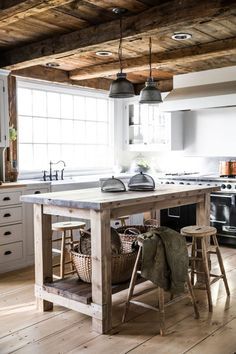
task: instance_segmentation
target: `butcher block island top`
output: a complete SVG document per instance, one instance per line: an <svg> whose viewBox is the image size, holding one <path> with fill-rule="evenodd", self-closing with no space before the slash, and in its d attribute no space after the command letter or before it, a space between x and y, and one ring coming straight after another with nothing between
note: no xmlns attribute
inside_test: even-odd
<svg viewBox="0 0 236 354"><path fill-rule="evenodd" d="M38 308L42 311L51 310L55 303L91 316L93 330L102 333L106 333L112 329L112 293L120 290L111 285L111 256L110 233L110 220L125 215L147 212L158 218L160 210L181 205L196 204L196 224L209 225L210 221L210 193L219 190L220 187L183 185L157 185L156 190L148 192L135 192L131 191L114 193L104 193L98 188L32 195L26 195L21 197L22 202L29 202L34 204L35 264L35 292ZM91 227L92 284L86 284L75 278L53 281L52 270L52 258L51 215L57 215L90 220ZM121 285L122 291L125 286Z"/></svg>

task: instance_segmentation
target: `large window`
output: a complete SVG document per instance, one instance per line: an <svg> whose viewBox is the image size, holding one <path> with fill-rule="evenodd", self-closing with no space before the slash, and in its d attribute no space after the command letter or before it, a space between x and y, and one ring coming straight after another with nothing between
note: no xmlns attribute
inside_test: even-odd
<svg viewBox="0 0 236 354"><path fill-rule="evenodd" d="M113 160L112 128L113 124L113 105L106 95L101 93L90 90L77 89L48 85L37 84L30 82L19 81L17 90L18 98L18 120L19 142L19 170L21 174L40 171L49 169L49 160L55 162L59 160L64 160L66 164L66 171L77 171L79 172L91 170L96 171L112 168Z"/></svg>

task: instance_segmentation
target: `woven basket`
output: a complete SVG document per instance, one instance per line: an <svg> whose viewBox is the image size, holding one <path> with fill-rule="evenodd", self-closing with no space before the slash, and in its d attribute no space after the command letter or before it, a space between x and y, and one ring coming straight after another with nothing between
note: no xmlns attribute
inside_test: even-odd
<svg viewBox="0 0 236 354"><path fill-rule="evenodd" d="M146 232L149 231L150 227L142 225L131 225L127 226L123 226L116 229L116 230L119 234L122 241L133 242L137 240L137 237L138 235Z"/></svg>
<svg viewBox="0 0 236 354"><path fill-rule="evenodd" d="M132 274L133 269L137 254L137 251L132 249L132 242L126 242L122 240L122 253L117 255L112 255L111 262L112 284L122 283L130 279ZM91 283L92 277L92 262L91 255L86 255L79 252L80 246L79 248L79 241L74 247L74 251L71 251L72 256L72 260L75 267L78 275L81 280L88 283Z"/></svg>

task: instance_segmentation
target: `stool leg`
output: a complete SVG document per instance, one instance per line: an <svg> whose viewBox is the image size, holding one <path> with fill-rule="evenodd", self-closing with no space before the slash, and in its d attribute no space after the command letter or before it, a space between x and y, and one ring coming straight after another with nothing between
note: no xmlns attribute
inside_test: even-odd
<svg viewBox="0 0 236 354"><path fill-rule="evenodd" d="M225 270L222 257L221 254L218 242L216 235L214 235L212 236L214 245L216 248L216 253L220 268L224 283L227 295L228 297L230 294L230 292L228 284Z"/></svg>
<svg viewBox="0 0 236 354"><path fill-rule="evenodd" d="M66 231L64 231L62 232L61 249L60 266L60 278L62 279L64 278L64 274L65 268L64 270L65 262L65 245Z"/></svg>
<svg viewBox="0 0 236 354"><path fill-rule="evenodd" d="M190 267L191 269L191 284L194 285L194 271L196 268L196 263L194 259L196 256L196 240L193 236L192 238L192 242L191 257L192 258Z"/></svg>
<svg viewBox="0 0 236 354"><path fill-rule="evenodd" d="M193 290L191 281L189 275L189 273L187 279L187 284L189 293L191 300L192 303L194 308L194 316L197 320L199 317L199 313L198 308L195 297Z"/></svg>
<svg viewBox="0 0 236 354"><path fill-rule="evenodd" d="M135 263L133 270L129 287L128 292L127 300L125 306L125 308L122 319L122 322L125 322L126 316L127 315L130 303L130 301L133 295L135 284L137 276L138 264L141 254L141 247L139 247L138 253L136 258Z"/></svg>
<svg viewBox="0 0 236 354"><path fill-rule="evenodd" d="M73 247L73 241L74 243L73 236L73 231L71 228L70 233L70 239L71 245L70 243L70 248L69 250L71 251ZM74 265L72 261L72 256L70 251L69 253L70 263L70 267L71 271L74 271L75 270Z"/></svg>
<svg viewBox="0 0 236 354"><path fill-rule="evenodd" d="M211 295L210 282L210 275L209 270L207 253L205 241L206 240L202 239L201 240L202 255L203 267L204 271L206 288L208 300L208 304L209 312L212 312L213 310L212 299Z"/></svg>
<svg viewBox="0 0 236 354"><path fill-rule="evenodd" d="M158 287L158 297L159 307L160 325L160 335L163 336L165 335L165 319L164 302L164 290L162 288Z"/></svg>

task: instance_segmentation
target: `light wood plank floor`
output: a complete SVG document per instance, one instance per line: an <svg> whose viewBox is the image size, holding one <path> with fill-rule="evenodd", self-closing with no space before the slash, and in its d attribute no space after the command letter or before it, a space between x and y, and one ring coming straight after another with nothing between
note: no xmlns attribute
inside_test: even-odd
<svg viewBox="0 0 236 354"><path fill-rule="evenodd" d="M91 353L95 354L106 353L111 354L140 353L177 354L181 353L196 354L236 354L236 249L221 247L231 292L231 297L227 298L222 280L212 285L214 310L211 315L207 309L207 300L204 291L196 291L200 312L200 319L196 321L193 317L192 307L187 297L166 308L166 323L168 331L166 337L160 337L159 330L158 313L131 304L128 320L124 325L120 323L127 291L123 291L113 296L113 321L114 329L110 335L99 335L91 330L91 319L84 315L56 305L53 312L40 313L36 311L33 291L34 271L32 267L18 271L11 272L0 276L0 353L34 354ZM156 303L157 297L155 288L150 294L141 297L152 305ZM142 290L148 283L143 283L136 287L138 291ZM214 260L211 268L216 268Z"/></svg>

